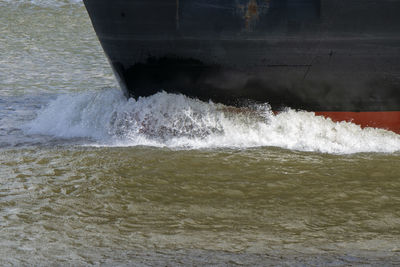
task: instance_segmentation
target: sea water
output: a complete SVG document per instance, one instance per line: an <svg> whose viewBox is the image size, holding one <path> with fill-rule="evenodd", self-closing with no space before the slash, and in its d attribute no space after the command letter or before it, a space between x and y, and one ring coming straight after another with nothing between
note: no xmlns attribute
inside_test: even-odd
<svg viewBox="0 0 400 267"><path fill-rule="evenodd" d="M186 266L190 265L229 266L357 265L394 266L400 263L400 136L385 130L360 127L346 122L336 123L312 113L289 109L277 115L271 112L268 103L237 109L163 92L146 98L126 99L121 92L98 42L82 2L69 0L0 0L0 265L89 265Z"/></svg>

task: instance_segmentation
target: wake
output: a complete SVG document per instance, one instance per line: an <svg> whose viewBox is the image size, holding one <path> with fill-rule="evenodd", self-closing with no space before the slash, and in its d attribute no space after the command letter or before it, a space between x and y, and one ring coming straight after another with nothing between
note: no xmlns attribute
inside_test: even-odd
<svg viewBox="0 0 400 267"><path fill-rule="evenodd" d="M357 125L346 122L337 123L311 112L297 111L289 109L275 116L271 111L268 104L249 107L245 109L232 108L219 104L204 102L179 95L162 92L146 98L132 99L127 100L119 89L108 89L104 91L61 95L40 110L36 118L23 127L28 134L39 134L65 138L87 137L96 140L96 145L103 146L151 146L189 149L210 148L245 148L271 146L294 150L341 154L365 152L380 152L389 153L400 151L400 135L380 129L367 128L362 129Z"/></svg>

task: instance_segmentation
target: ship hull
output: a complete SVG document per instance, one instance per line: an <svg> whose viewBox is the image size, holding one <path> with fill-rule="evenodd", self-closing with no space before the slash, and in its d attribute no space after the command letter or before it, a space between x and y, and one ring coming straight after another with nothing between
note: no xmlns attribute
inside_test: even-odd
<svg viewBox="0 0 400 267"><path fill-rule="evenodd" d="M214 0L135 0L84 0L85 4L104 50L126 94L133 97L148 96L162 90L173 93L180 93L206 101L210 100L234 106L244 106L255 103L269 103L274 111L278 111L287 107L315 112L338 121L352 121L364 127L380 127L400 133L400 18L400 1L379 0L366 3L350 0L344 6L339 0Z"/></svg>

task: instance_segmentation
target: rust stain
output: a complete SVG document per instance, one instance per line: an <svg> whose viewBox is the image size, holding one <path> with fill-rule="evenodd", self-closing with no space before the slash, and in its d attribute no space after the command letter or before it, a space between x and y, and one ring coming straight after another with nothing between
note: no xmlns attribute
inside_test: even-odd
<svg viewBox="0 0 400 267"><path fill-rule="evenodd" d="M237 12L243 17L244 21L244 29L247 31L252 31L255 27L262 14L268 13L270 6L270 4L271 0L258 1L256 0L248 0L248 4L238 4L237 7Z"/></svg>
<svg viewBox="0 0 400 267"><path fill-rule="evenodd" d="M247 10L245 14L245 25L247 30L250 30L251 25L257 20L259 16L258 7L256 0L250 0L250 1L247 6Z"/></svg>

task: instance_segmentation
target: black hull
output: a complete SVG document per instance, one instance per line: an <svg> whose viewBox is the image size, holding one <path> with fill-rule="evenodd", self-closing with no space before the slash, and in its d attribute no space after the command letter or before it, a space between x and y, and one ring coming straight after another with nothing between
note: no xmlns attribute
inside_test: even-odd
<svg viewBox="0 0 400 267"><path fill-rule="evenodd" d="M84 0L86 6L100 41L126 93L134 97L151 95L161 90L169 92L180 93L206 101L210 100L236 106L268 102L275 111L286 107L321 112L400 112L400 15L400 1L382 0L361 1L357 0L342 1L338 0L99 0Z"/></svg>

